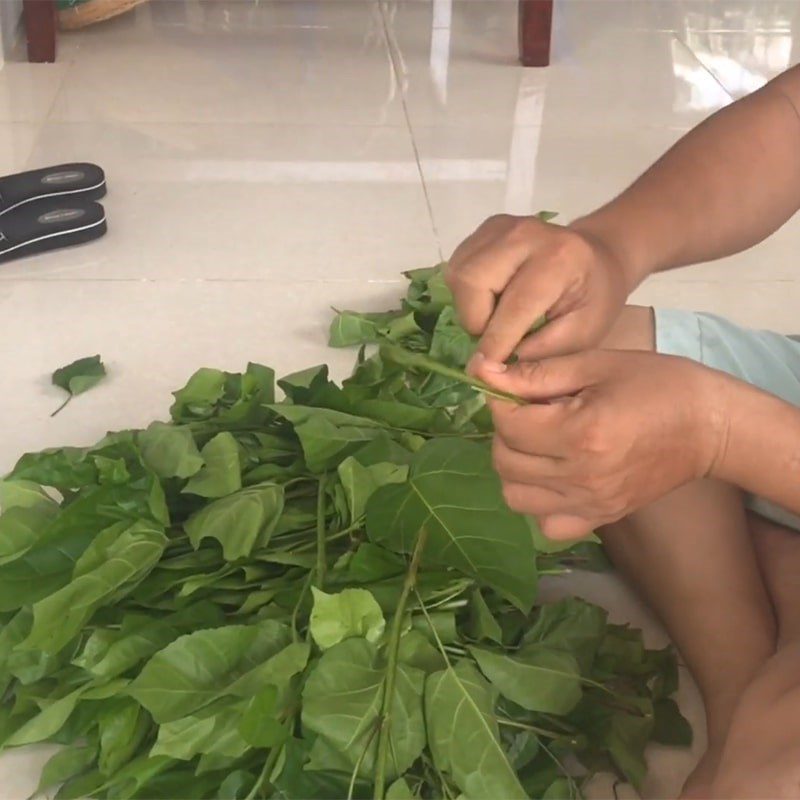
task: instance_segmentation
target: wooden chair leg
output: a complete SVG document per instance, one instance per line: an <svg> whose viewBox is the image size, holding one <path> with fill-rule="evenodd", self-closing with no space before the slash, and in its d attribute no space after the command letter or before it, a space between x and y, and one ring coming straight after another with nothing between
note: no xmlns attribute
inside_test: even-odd
<svg viewBox="0 0 800 800"><path fill-rule="evenodd" d="M51 63L55 61L56 49L56 0L23 0L23 16L26 33L28 60L33 63Z"/></svg>
<svg viewBox="0 0 800 800"><path fill-rule="evenodd" d="M548 66L550 62L550 57L552 30L553 0L519 0L519 56L521 63L525 66Z"/></svg>

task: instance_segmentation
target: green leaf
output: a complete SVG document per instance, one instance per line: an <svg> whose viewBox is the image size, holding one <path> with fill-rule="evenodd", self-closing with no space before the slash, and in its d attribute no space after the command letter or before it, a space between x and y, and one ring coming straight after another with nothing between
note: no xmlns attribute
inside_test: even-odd
<svg viewBox="0 0 800 800"><path fill-rule="evenodd" d="M233 758L239 758L247 752L249 744L239 732L239 724L242 717L242 708L239 705L220 709L217 713L193 715L162 724L159 728L157 741L150 752L151 757L164 756L181 760L190 760L200 753Z"/></svg>
<svg viewBox="0 0 800 800"><path fill-rule="evenodd" d="M47 530L49 524L58 513L58 506L50 502L28 507L16 506L9 508L0 515L0 565L13 561L22 556L38 543Z"/></svg>
<svg viewBox="0 0 800 800"><path fill-rule="evenodd" d="M238 731L245 741L253 747L264 748L270 748L282 744L288 736L288 730L276 720L278 701L278 689L274 686L268 685L263 691L251 698L240 718L238 725Z"/></svg>
<svg viewBox="0 0 800 800"><path fill-rule="evenodd" d="M693 734L691 726L682 714L676 702L668 698L661 698L654 703L654 726L652 734L653 740L661 744L675 746L690 747L693 741Z"/></svg>
<svg viewBox="0 0 800 800"><path fill-rule="evenodd" d="M306 740L291 738L283 748L284 763L271 781L274 787L279 790L280 800L308 800L312 797L337 798L347 797L348 793L350 776L328 772L311 771L307 769L309 765L308 752L311 746ZM371 793L367 795L356 793L355 797L372 797Z"/></svg>
<svg viewBox="0 0 800 800"><path fill-rule="evenodd" d="M38 796L47 790L64 783L85 771L93 763L97 756L96 747L87 746L83 747L69 747L58 751L47 761L42 770L37 788L32 796Z"/></svg>
<svg viewBox="0 0 800 800"><path fill-rule="evenodd" d="M398 575L406 570L406 562L402 557L384 548L369 542L362 542L349 561L347 573L349 579L357 583L367 583Z"/></svg>
<svg viewBox="0 0 800 800"><path fill-rule="evenodd" d="M131 475L123 458L109 458L102 456L93 456L92 461L97 469L98 475L98 483L103 484L122 485L131 481Z"/></svg>
<svg viewBox="0 0 800 800"><path fill-rule="evenodd" d="M382 487L372 495L367 507L367 532L372 541L406 553L411 552L418 532L424 525L428 530L428 541L425 552L425 561L456 569L495 589L521 610L527 612L535 601L537 576L533 543L524 518L511 512L505 504L498 479L492 470L489 451L483 447L456 439L432 440L414 455L408 483Z"/></svg>
<svg viewBox="0 0 800 800"><path fill-rule="evenodd" d="M474 666L465 660L454 666L428 676L425 686L425 717L431 754L438 769L450 775L461 791L469 797L484 798L506 798L510 800L527 800L527 796L516 775L501 745L497 721L494 712L494 698L490 687Z"/></svg>
<svg viewBox="0 0 800 800"><path fill-rule="evenodd" d="M572 800L578 796L574 790L574 781L571 781L566 778L558 778L547 788L542 796L542 800Z"/></svg>
<svg viewBox="0 0 800 800"><path fill-rule="evenodd" d="M160 422L154 422L145 430L140 432L138 439L144 461L160 478L188 478L195 474L203 467L204 461L188 428Z"/></svg>
<svg viewBox="0 0 800 800"><path fill-rule="evenodd" d="M89 689L87 684L76 689L50 704L23 725L2 744L2 748L21 746L46 740L58 732L65 723L74 710L81 697Z"/></svg>
<svg viewBox="0 0 800 800"><path fill-rule="evenodd" d="M178 629L161 620L144 617L135 617L131 615L123 621L122 630L118 632L101 628L95 631L88 640L80 656L76 657L73 663L88 671L97 678L109 679L120 675L166 646L180 635Z"/></svg>
<svg viewBox="0 0 800 800"><path fill-rule="evenodd" d="M335 594L328 594L312 586L314 600L308 629L321 650L326 650L346 639L353 637L363 637L373 644L378 642L384 634L385 621L380 607L370 592L364 589L349 588Z"/></svg>
<svg viewBox="0 0 800 800"><path fill-rule="evenodd" d="M348 639L326 651L308 676L303 693L302 721L305 730L315 733L353 769L360 763L358 774L367 777L373 775L377 742L376 731L381 705L385 676L385 670L373 645L363 639ZM418 757L425 746L425 729L422 704L424 673L405 664L398 664L392 715L390 721L390 755L387 773L391 780L405 772Z"/></svg>
<svg viewBox="0 0 800 800"><path fill-rule="evenodd" d="M12 479L0 480L0 509L5 512L13 508L58 508L57 504L49 496L40 485L28 480Z"/></svg>
<svg viewBox="0 0 800 800"><path fill-rule="evenodd" d="M292 424L295 433L300 441L308 468L315 474L319 474L337 466L340 461L366 443L373 441L384 434L381 424L371 419L333 410L294 405L276 405L271 408Z"/></svg>
<svg viewBox="0 0 800 800"><path fill-rule="evenodd" d="M373 493L382 486L394 483L403 483L408 477L408 467L403 464L399 465L386 462L364 466L354 457L348 457L339 464L337 472L344 489L352 521L360 519L365 513L367 502Z"/></svg>
<svg viewBox="0 0 800 800"><path fill-rule="evenodd" d="M398 650L398 661L409 665L421 670L427 674L445 669L447 665L439 650L420 631L411 629L401 637Z"/></svg>
<svg viewBox="0 0 800 800"><path fill-rule="evenodd" d="M97 479L97 470L94 464L87 459L87 451L81 448L67 447L45 450L39 453L29 453L22 456L15 466L10 476L16 480L25 480L46 486L51 486L61 491L74 490L95 483Z"/></svg>
<svg viewBox="0 0 800 800"><path fill-rule="evenodd" d="M529 645L512 656L475 647L469 648L482 672L502 695L528 710L556 714L566 714L580 701L582 693L579 667L574 657L563 651L551 650L541 645Z"/></svg>
<svg viewBox="0 0 800 800"><path fill-rule="evenodd" d="M305 669L310 655L310 645L306 642L292 642L268 657L261 663L251 669L235 681L225 690L227 694L245 698L256 696L267 684L277 685L281 702L289 688L291 679ZM285 642L286 637L282 635L274 641L276 647Z"/></svg>
<svg viewBox="0 0 800 800"><path fill-rule="evenodd" d="M398 778L387 790L385 796L386 800L413 800L416 796L412 791L405 778Z"/></svg>
<svg viewBox="0 0 800 800"><path fill-rule="evenodd" d="M479 589L475 589L470 597L469 606L469 633L476 641L487 640L502 644L502 629L489 608Z"/></svg>
<svg viewBox="0 0 800 800"><path fill-rule="evenodd" d="M645 718L622 713L613 714L610 727L607 732L606 745L614 761L629 781L637 788L641 787L647 772L647 766L644 753L647 743L652 731L653 723L652 718Z"/></svg>
<svg viewBox="0 0 800 800"><path fill-rule="evenodd" d="M175 401L169 410L173 421L179 422L207 418L213 414L224 393L226 377L224 372L213 369L201 368L191 376L188 382L183 388L173 393Z"/></svg>
<svg viewBox="0 0 800 800"><path fill-rule="evenodd" d="M232 434L227 432L222 432L210 440L203 448L200 454L205 465L187 484L183 492L198 495L209 498L216 498L223 497L239 490L242 486L238 444Z"/></svg>
<svg viewBox="0 0 800 800"><path fill-rule="evenodd" d="M76 635L98 607L112 598L125 586L140 580L149 572L160 558L167 541L162 531L153 527L151 523L141 522L133 525L118 535L104 553L106 560L79 574L68 585L33 605L34 620L30 634L20 647L37 649L56 654Z"/></svg>
<svg viewBox="0 0 800 800"><path fill-rule="evenodd" d="M588 672L593 662L606 631L607 612L602 609L579 598L567 598L560 601L541 606L534 624L526 633L522 644L541 643L548 647L561 649L572 654L579 663L582 673Z"/></svg>
<svg viewBox="0 0 800 800"><path fill-rule="evenodd" d="M446 307L438 317L434 330L429 351L429 357L452 367L463 368L469 361L477 348L477 340L468 334L458 323L456 312L453 307Z"/></svg>
<svg viewBox="0 0 800 800"><path fill-rule="evenodd" d="M383 358L407 369L430 373L435 373L475 389L488 396L514 403L518 405L524 404L523 400L517 396L495 389L479 379L468 374L459 369L446 365L427 355L406 350L398 345L388 344L383 344L380 351Z"/></svg>
<svg viewBox="0 0 800 800"><path fill-rule="evenodd" d="M233 561L248 556L256 546L266 546L279 520L284 508L284 488L275 484L259 484L210 503L189 518L184 527L193 546L197 549L204 538L212 538L222 543L224 560Z"/></svg>
<svg viewBox="0 0 800 800"><path fill-rule="evenodd" d="M106 375L106 371L99 355L79 359L66 366L57 369L51 376L52 383L67 392L69 396L66 402L54 412L53 416L58 413L71 398L84 392L96 385Z"/></svg>
<svg viewBox="0 0 800 800"><path fill-rule="evenodd" d="M267 620L257 625L230 625L221 628L199 631L178 638L152 657L128 688L128 693L150 712L158 724L170 722L191 714L229 691L236 682L288 644L288 631L276 621Z"/></svg>
<svg viewBox="0 0 800 800"><path fill-rule="evenodd" d="M114 774L135 755L151 726L151 722L139 704L125 697L108 704L99 715L98 722L100 753L98 763L99 770L106 775Z"/></svg>

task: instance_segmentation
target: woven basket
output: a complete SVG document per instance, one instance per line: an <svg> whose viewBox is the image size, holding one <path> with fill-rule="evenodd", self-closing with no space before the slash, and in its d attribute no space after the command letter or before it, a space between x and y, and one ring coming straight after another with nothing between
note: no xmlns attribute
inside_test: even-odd
<svg viewBox="0 0 800 800"><path fill-rule="evenodd" d="M85 0L76 4L61 8L58 12L60 29L69 30L81 28L122 14L147 1L148 0Z"/></svg>

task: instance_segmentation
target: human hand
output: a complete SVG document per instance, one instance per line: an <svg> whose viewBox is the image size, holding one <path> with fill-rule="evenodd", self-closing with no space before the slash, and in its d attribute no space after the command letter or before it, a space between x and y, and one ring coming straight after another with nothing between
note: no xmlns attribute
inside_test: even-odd
<svg viewBox="0 0 800 800"><path fill-rule="evenodd" d="M527 360L577 352L597 345L610 329L636 282L619 259L600 239L573 228L546 223L536 218L499 215L487 219L476 231L457 247L449 262L445 278L454 296L455 306L463 326L474 335L481 335L478 352L489 359L503 363L514 353ZM549 324L534 334L528 335L533 325L545 315Z"/></svg>
<svg viewBox="0 0 800 800"><path fill-rule="evenodd" d="M524 405L489 399L495 426L493 458L508 506L517 511L538 516L544 534L553 539L578 538L600 526L617 520L687 482L710 473L723 448L727 416L727 376L686 359L641 352L615 351L589 351L579 354L508 366L477 357L475 374L494 387L531 402Z"/></svg>

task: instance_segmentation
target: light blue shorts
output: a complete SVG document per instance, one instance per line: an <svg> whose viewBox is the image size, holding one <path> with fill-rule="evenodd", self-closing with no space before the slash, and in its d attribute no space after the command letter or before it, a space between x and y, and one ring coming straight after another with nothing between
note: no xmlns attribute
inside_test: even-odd
<svg viewBox="0 0 800 800"><path fill-rule="evenodd" d="M710 314L667 309L655 309L656 349L661 353L685 357L732 375L800 407L800 338L789 337L771 332L746 329L727 320ZM769 519L800 531L800 517L759 497L748 497L747 507ZM800 475L798 475L798 491L800 491Z"/></svg>

